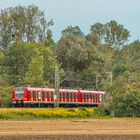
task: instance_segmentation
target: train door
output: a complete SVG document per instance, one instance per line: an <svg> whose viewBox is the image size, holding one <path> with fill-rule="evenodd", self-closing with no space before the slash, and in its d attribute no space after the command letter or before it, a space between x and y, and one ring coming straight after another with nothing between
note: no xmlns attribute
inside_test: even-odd
<svg viewBox="0 0 140 140"><path fill-rule="evenodd" d="M82 102L82 94L79 90L78 93L78 102Z"/></svg>
<svg viewBox="0 0 140 140"><path fill-rule="evenodd" d="M76 102L76 94L78 93L74 92L73 96L74 94L74 102Z"/></svg>

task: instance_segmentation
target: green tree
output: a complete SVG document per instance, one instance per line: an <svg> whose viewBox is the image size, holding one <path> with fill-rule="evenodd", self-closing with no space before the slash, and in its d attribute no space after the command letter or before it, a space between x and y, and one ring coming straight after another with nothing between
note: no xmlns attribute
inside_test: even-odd
<svg viewBox="0 0 140 140"><path fill-rule="evenodd" d="M9 84L16 84L20 85L24 84L24 77L27 70L28 66L31 61L32 57L37 55L39 53L37 48L38 44L36 43L30 43L18 42L14 44L11 47L4 50L4 57L2 61L1 67L2 69L2 73L1 73L3 77L7 80Z"/></svg>
<svg viewBox="0 0 140 140"><path fill-rule="evenodd" d="M43 74L44 76L44 69L43 60L43 56L39 56L37 57L33 57L31 62L28 67L28 70L25 75L25 83L28 85L36 86L40 86L45 85L44 79Z"/></svg>
<svg viewBox="0 0 140 140"><path fill-rule="evenodd" d="M18 6L14 8L8 8L0 11L0 26L1 30L0 35L0 39L1 47L4 48L8 47L9 46L14 42L12 41L26 41L31 42L35 40L39 42L43 42L44 44L46 33L47 28L53 24L53 22L52 20L48 22L46 21L44 13L37 6L33 5L26 7L22 6Z"/></svg>
<svg viewBox="0 0 140 140"><path fill-rule="evenodd" d="M127 38L131 35L129 35L129 31L123 27L123 25L118 24L116 21L112 20L111 21L107 23L104 25L105 35L104 37L105 43L115 48L117 48L123 45L124 45L124 43L129 39Z"/></svg>
<svg viewBox="0 0 140 140"><path fill-rule="evenodd" d="M96 45L103 44L109 45L110 47L117 48L122 47L128 39L128 38L130 35L128 30L123 27L123 25L118 24L116 21L112 20L111 21L105 24L98 23L98 22L91 26L90 30L90 34L89 34L86 36L87 40L91 41L92 43Z"/></svg>
<svg viewBox="0 0 140 140"><path fill-rule="evenodd" d="M57 46L56 50L57 58L60 64L62 64L62 68L66 70L70 70L70 69L76 72L81 71L82 71L89 65L90 65L91 60L93 59L96 52L96 48L89 43L91 42L86 41L86 39L82 37L70 36L66 37L62 37L58 43Z"/></svg>
<svg viewBox="0 0 140 140"><path fill-rule="evenodd" d="M118 64L116 64L113 69L113 76L115 77L125 72L127 69L126 65L122 63Z"/></svg>
<svg viewBox="0 0 140 140"><path fill-rule="evenodd" d="M47 35L45 41L45 46L48 47L54 52L56 44L53 39L52 36L53 38L52 31L48 29L47 31Z"/></svg>
<svg viewBox="0 0 140 140"><path fill-rule="evenodd" d="M86 36L87 40L91 41L94 45L98 45L103 43L104 31L104 25L100 23L96 22L98 23L95 23L95 24L91 26L90 30L90 34L89 34Z"/></svg>
<svg viewBox="0 0 140 140"><path fill-rule="evenodd" d="M79 27L78 26L72 27L73 26L68 26L67 28L62 31L62 36L64 37L73 35L78 37L79 36L83 36L83 34Z"/></svg>
<svg viewBox="0 0 140 140"><path fill-rule="evenodd" d="M137 41L135 41L126 46L123 47L120 54L121 58L121 61L128 67L129 71L134 72L140 70L140 43L137 39Z"/></svg>
<svg viewBox="0 0 140 140"><path fill-rule="evenodd" d="M53 53L51 49L49 47L41 46L39 48L40 52L44 59L43 63L44 65L44 80L47 81L48 84L52 86L53 84L54 86L54 77L55 73L54 75L55 70L55 66L58 66L59 65L56 59L56 57Z"/></svg>

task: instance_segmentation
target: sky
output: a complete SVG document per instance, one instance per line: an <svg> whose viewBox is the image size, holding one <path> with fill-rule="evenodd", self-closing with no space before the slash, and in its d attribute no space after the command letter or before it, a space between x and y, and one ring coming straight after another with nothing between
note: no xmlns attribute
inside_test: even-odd
<svg viewBox="0 0 140 140"><path fill-rule="evenodd" d="M130 33L131 37L129 38L129 42L134 42L132 41L139 39L140 41L140 17L139 19L140 13L140 0L0 0L0 10L3 9L10 7L14 7L19 5L24 6L32 5L33 4L39 7L41 11L44 11L46 18L47 22L53 18L54 24L50 29L52 30L54 40L57 41L60 39L61 35L61 31L68 27L69 26L79 26L81 30L84 34L88 34L90 31L90 26L96 23L97 22L104 24L110 21L111 20L115 20L120 24L124 26Z"/></svg>

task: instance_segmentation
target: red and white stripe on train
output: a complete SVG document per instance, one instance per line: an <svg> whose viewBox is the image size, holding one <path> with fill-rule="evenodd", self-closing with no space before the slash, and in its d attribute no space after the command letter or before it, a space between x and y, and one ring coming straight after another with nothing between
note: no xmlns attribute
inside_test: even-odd
<svg viewBox="0 0 140 140"><path fill-rule="evenodd" d="M85 90L81 90L63 89L59 89L59 94L57 95L55 94L55 90L54 88L50 88L32 87L16 87L12 89L12 99L13 105L28 106L52 106L57 102L61 106L71 105L76 106L80 105L81 106L91 106L98 105L102 103L102 99L105 94L106 94L105 91L101 91Z"/></svg>

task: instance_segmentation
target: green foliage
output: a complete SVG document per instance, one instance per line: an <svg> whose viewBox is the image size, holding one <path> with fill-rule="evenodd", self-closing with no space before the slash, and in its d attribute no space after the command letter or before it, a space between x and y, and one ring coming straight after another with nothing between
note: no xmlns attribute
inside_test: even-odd
<svg viewBox="0 0 140 140"><path fill-rule="evenodd" d="M45 33L48 27L52 25L53 25L53 21L51 21L47 22L45 18L44 12L41 11L38 6L32 5L31 5L27 7L22 6L18 6L13 8L11 7L0 11L0 26L1 30L0 37L1 38L0 41L1 45L4 49L10 46L13 42L14 41L26 41L31 42L36 40L36 41L40 42L44 42L45 37Z"/></svg>
<svg viewBox="0 0 140 140"><path fill-rule="evenodd" d="M47 35L45 41L45 46L50 47L48 48L54 49L55 43L53 39L52 38L53 34L52 36L52 31L48 29L47 31Z"/></svg>
<svg viewBox="0 0 140 140"><path fill-rule="evenodd" d="M98 22L92 25L89 34L85 35L83 33L78 26L69 26L62 31L62 35L57 43L55 43L52 37L53 36L52 31L47 29L54 23L51 21L47 22L44 14L35 4L27 7L19 6L12 8L8 8L0 11L0 43L1 47L0 54L0 83L1 87L0 92L2 96L0 100L0 106L11 106L11 94L8 85L26 85L28 84L36 86L41 86L46 84L49 86L54 87L54 72L55 66L61 67L60 74L63 82L60 86L70 87L75 88L95 89L95 85L97 90L107 90L112 99L97 108L97 114L104 115L112 115L112 111L115 116L139 116L139 107L140 67L140 43L138 40L125 46L124 45L127 41L130 35L129 31L115 21L112 20L104 24ZM61 110L61 114L50 111L50 117L53 116L63 117L79 115L80 116L90 116L88 109L82 108L77 111L76 109L70 109L66 112ZM113 78L109 77L109 73L113 73ZM48 117L48 114L42 114L42 116ZM38 116L37 111L34 115Z"/></svg>
<svg viewBox="0 0 140 140"><path fill-rule="evenodd" d="M63 37L70 36L74 36L72 35L77 36L79 37L84 35L83 34L78 26L72 27L73 26L69 26L64 30L62 31L62 35Z"/></svg>
<svg viewBox="0 0 140 140"><path fill-rule="evenodd" d="M72 35L70 36L62 37L58 43L56 48L56 52L57 58L60 64L61 62L62 64L62 68L66 70L69 70L70 68L74 71L83 71L86 67L90 65L92 59L95 57L96 53L96 49L90 42L86 41L86 39L82 37L78 37L74 35Z"/></svg>
<svg viewBox="0 0 140 140"><path fill-rule="evenodd" d="M31 62L28 67L28 71L26 73L25 78L25 82L27 85L38 86L45 85L45 83L43 79L44 70L43 63L43 57L41 56L37 56L39 57L33 57Z"/></svg>
<svg viewBox="0 0 140 140"><path fill-rule="evenodd" d="M28 67L28 66L31 61L33 55L34 57L37 53L36 48L35 50L36 44L34 43L30 43L18 42L14 44L13 43L12 47L8 48L4 51L4 58L2 62L2 66L3 72L2 74L5 79L11 84L18 84L20 85L24 83L24 77ZM35 47L32 47L33 46Z"/></svg>
<svg viewBox="0 0 140 140"><path fill-rule="evenodd" d="M137 41L135 41L132 43L122 48L120 55L121 55L122 62L126 65L127 65L128 68L130 72L132 72L140 70L140 43L137 39Z"/></svg>
<svg viewBox="0 0 140 140"><path fill-rule="evenodd" d="M110 46L110 47L117 48L121 47L127 40L130 35L129 36L129 31L123 27L123 25L118 24L116 21L112 20L111 21L105 24L97 23L95 23L95 24L91 26L90 33L87 37L88 40L92 42L92 43L97 45L98 44L106 44Z"/></svg>
<svg viewBox="0 0 140 140"><path fill-rule="evenodd" d="M138 91L129 91L125 93L120 95L113 99L112 103L110 108L111 108L114 113L115 116L124 117L140 117L140 92Z"/></svg>
<svg viewBox="0 0 140 140"><path fill-rule="evenodd" d="M128 30L124 28L123 25L118 24L116 21L112 20L111 21L105 24L105 35L104 39L105 37L105 42L111 46L117 48L123 45L127 40L129 36L129 31L126 31Z"/></svg>
<svg viewBox="0 0 140 140"><path fill-rule="evenodd" d="M3 83L5 81L7 81L9 84L20 85L28 84L24 82L26 72L27 72L29 64L30 64L34 56L35 57L38 59L40 55L43 57L43 62L41 62L41 67L43 67L43 80L46 81L50 81L48 82L52 83L52 79L47 79L49 78L54 75L54 68L57 64L56 58L55 57L52 52L50 48L44 46L44 45L37 43L34 42L30 43L18 42L14 44L13 43L12 47L8 48L4 50L4 55L1 60L1 67L0 71L2 76ZM36 61L38 61L37 59Z"/></svg>
<svg viewBox="0 0 140 140"><path fill-rule="evenodd" d="M111 115L111 111L109 107L109 104L104 103L104 104L99 105L95 110L95 114L97 114L97 116L107 116Z"/></svg>
<svg viewBox="0 0 140 140"><path fill-rule="evenodd" d="M43 76L45 81L46 81L48 86L54 86L54 80L55 70L55 66L58 66L59 68L59 65L56 58L51 49L51 48L43 46L40 46L39 49L40 52L43 57L44 61L43 59L44 71L44 72Z"/></svg>
<svg viewBox="0 0 140 140"><path fill-rule="evenodd" d="M95 23L95 24L91 26L90 30L90 34L89 34L86 36L87 40L91 41L94 45L98 45L102 43L104 35L104 25L100 23Z"/></svg>
<svg viewBox="0 0 140 140"><path fill-rule="evenodd" d="M126 65L122 63L120 64L116 64L113 69L113 76L115 77L124 73L127 69Z"/></svg>
<svg viewBox="0 0 140 140"><path fill-rule="evenodd" d="M7 86L5 87L0 87L0 107L8 107L12 106L12 102L11 97L12 97L11 92L12 87L11 86Z"/></svg>

